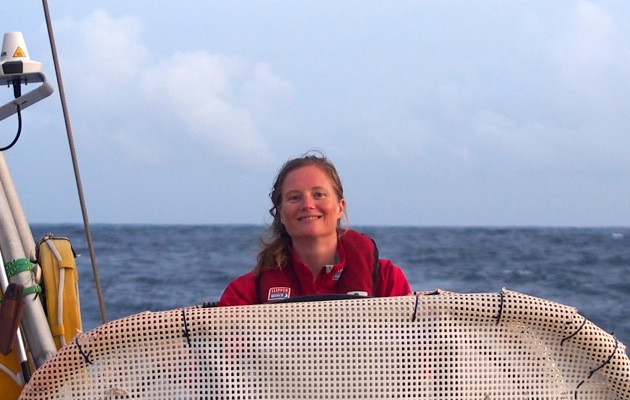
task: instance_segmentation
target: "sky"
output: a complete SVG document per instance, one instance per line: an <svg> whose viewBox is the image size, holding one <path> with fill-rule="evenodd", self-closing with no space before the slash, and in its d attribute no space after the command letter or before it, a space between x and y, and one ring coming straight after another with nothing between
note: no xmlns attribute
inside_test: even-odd
<svg viewBox="0 0 630 400"><path fill-rule="evenodd" d="M268 192L282 163L315 148L322 151L335 163L343 181L350 225L472 226L630 226L630 9L624 0L596 1L353 1L195 1L62 0L48 1L87 214L91 223L172 224L264 224L270 222ZM80 223L82 216L42 4L34 0L2 0L7 11L0 14L1 32L22 31L31 59L43 62L43 72L56 89L54 94L24 110L21 138L5 155L28 220L34 223ZM18 125L16 116L0 121L0 147L10 143ZM0 106L12 100L12 89L0 89Z"/></svg>

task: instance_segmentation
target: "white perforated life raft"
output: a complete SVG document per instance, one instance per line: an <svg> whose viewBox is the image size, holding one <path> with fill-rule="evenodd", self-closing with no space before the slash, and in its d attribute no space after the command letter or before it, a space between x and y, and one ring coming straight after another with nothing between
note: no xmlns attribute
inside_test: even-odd
<svg viewBox="0 0 630 400"><path fill-rule="evenodd" d="M630 365L624 345L577 313L574 308L507 290L500 293L366 298L229 307L192 307L160 312L146 312L111 322L80 336L61 349L56 356L36 371L19 399L371 399L630 399Z"/></svg>

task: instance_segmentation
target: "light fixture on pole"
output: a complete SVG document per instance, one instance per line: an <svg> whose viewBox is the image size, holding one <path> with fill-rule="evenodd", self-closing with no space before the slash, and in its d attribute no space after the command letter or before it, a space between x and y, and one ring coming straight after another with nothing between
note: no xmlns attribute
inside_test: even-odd
<svg viewBox="0 0 630 400"><path fill-rule="evenodd" d="M53 89L47 81L45 75L41 72L42 68L42 63L30 59L24 38L21 32L9 32L4 34L2 49L0 56L0 85L12 86L14 91L14 99L0 107L0 121L33 104L47 97L53 93ZM42 83L38 87L29 92L22 94L22 85L28 85L34 83Z"/></svg>

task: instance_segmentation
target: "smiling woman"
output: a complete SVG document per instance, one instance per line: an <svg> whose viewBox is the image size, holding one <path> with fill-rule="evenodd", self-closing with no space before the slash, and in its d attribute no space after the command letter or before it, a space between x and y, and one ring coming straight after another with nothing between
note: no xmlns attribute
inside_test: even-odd
<svg viewBox="0 0 630 400"><path fill-rule="evenodd" d="M257 265L252 271L231 282L225 290L219 302L221 306L256 304L287 299L298 296L322 294L351 294L380 297L407 295L412 292L403 271L389 260L379 259L375 242L364 234L341 227L341 220L346 218L345 209L346 205L341 180L333 164L322 153L308 153L285 163L278 173L270 194L273 206L269 211L274 220L269 228L270 241L261 240L262 248L258 255Z"/></svg>
<svg viewBox="0 0 630 400"><path fill-rule="evenodd" d="M345 206L345 200L339 197L324 171L315 165L308 165L292 171L287 176L283 185L282 204L280 211L280 220L293 240L293 244L298 253L316 275L322 265L330 264L334 261L334 250L336 246L337 229L341 218L344 214ZM329 257L322 260L307 260L311 252L307 250L311 246L320 244L325 247L332 244L331 251L325 251Z"/></svg>

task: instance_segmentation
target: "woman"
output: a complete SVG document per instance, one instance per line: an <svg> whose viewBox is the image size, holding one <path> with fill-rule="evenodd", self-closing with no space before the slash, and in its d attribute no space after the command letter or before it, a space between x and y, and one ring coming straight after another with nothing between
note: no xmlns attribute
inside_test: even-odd
<svg viewBox="0 0 630 400"><path fill-rule="evenodd" d="M254 270L236 279L227 286L219 302L219 306L257 304L315 294L351 294L380 297L408 295L411 291L409 284L401 269L388 260L378 258L378 250L372 239L356 231L340 228L341 219L345 217L345 202L341 181L333 164L323 155L306 154L284 164L277 176L270 196L273 206L269 211L274 218L270 228L271 240L263 243Z"/></svg>

